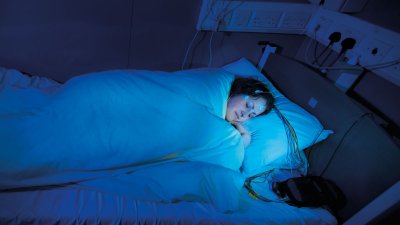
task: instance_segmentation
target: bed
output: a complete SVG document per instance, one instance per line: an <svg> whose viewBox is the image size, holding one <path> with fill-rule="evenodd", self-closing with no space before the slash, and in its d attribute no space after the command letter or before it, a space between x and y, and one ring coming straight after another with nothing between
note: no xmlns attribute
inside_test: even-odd
<svg viewBox="0 0 400 225"><path fill-rule="evenodd" d="M274 168L289 168L293 166L284 128L276 114L271 113L245 123L251 132L253 141L245 150L239 133L223 119L230 83L235 75L256 76L267 84L277 100L277 106L288 119L297 132L299 149L305 149L328 138L333 131L324 128L317 118L287 98L247 60L243 58L221 68L211 69L206 68L173 72L134 70L116 70L89 74L75 78L63 85L46 78L25 75L16 70L0 68L0 142L2 149L0 153L0 224L230 224L336 224L337 220L328 210L321 208L299 208L279 202L264 202L251 197L243 185L246 178ZM293 172L277 172L275 179L284 179L294 176ZM265 188L263 194L278 199L270 189ZM139 131L132 137L130 130L134 124ZM144 97L139 90L153 90ZM168 118L166 127L159 125ZM189 130L182 125L191 125ZM139 116L130 118L131 113Z"/></svg>

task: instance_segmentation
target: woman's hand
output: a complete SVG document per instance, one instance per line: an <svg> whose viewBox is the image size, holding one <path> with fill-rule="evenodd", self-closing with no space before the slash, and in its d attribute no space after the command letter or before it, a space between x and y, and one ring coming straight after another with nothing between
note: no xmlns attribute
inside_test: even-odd
<svg viewBox="0 0 400 225"><path fill-rule="evenodd" d="M243 139L245 147L246 147L250 144L251 140L251 136L248 130L240 123L236 123L234 124L233 124L240 133Z"/></svg>

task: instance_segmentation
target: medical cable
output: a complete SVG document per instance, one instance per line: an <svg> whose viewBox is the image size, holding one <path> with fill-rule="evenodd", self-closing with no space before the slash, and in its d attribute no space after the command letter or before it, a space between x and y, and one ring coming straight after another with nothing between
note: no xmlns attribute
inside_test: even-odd
<svg viewBox="0 0 400 225"><path fill-rule="evenodd" d="M260 178L264 178L264 181L267 181L269 176L276 170L291 170L289 169L272 169L256 175L255 175L246 179L244 186L248 191L248 194L255 199L257 199L261 200L265 202L286 203L287 197L276 200L269 199L265 197L264 197L255 191L251 185L252 182L257 183L262 183L264 182L256 181L252 181L255 179Z"/></svg>
<svg viewBox="0 0 400 225"><path fill-rule="evenodd" d="M302 167L304 164L304 160L302 159L298 145L298 139L295 130L287 119L280 111L275 105L274 109L280 119L282 120L287 138L288 143L287 160L290 166L290 168L295 168Z"/></svg>
<svg viewBox="0 0 400 225"><path fill-rule="evenodd" d="M295 131L293 127L287 119L275 105L273 108L276 113L283 123L284 126L287 139L288 146L288 150L286 155L286 159L289 165L289 167L291 171L296 170L300 171L303 174L307 174L308 164L304 155L304 153L300 151L298 143L298 139Z"/></svg>
<svg viewBox="0 0 400 225"><path fill-rule="evenodd" d="M285 170L290 171L293 175L293 170L297 171L301 174L306 175L307 171L308 163L306 162L306 158L302 155L298 146L298 141L296 133L293 127L284 115L280 111L275 105L273 108L279 117L282 121L284 125L288 143L287 160L289 164L289 168L276 168L257 174L246 179L244 187L248 190L249 195L254 198L267 202L283 203L287 203L287 197L276 200L272 200L264 197L258 193L252 188L251 184L252 182L257 183L263 183L267 181L269 176L276 170ZM322 132L322 131L315 137L314 142L316 141ZM256 181L257 178L263 178L263 180ZM292 163L295 162L296 164Z"/></svg>
<svg viewBox="0 0 400 225"><path fill-rule="evenodd" d="M364 65L360 65L360 67L362 67L368 70L373 71L373 70L385 68L390 67L395 65L400 64L400 59L398 59L396 60L390 61L383 63L368 65L362 66ZM356 67L349 67L351 66L345 67L347 66L341 67L328 66L326 67L319 67L311 65L309 66L313 66L311 67L322 70L361 70L363 69Z"/></svg>

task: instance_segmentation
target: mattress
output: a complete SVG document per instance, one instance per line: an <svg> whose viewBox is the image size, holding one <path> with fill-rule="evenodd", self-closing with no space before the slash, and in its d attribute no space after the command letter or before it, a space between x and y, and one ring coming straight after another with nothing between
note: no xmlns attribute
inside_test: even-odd
<svg viewBox="0 0 400 225"><path fill-rule="evenodd" d="M318 208L299 208L280 203L268 203L251 199L243 189L241 201L241 209L233 213L222 213L210 204L194 202L160 203L145 201L139 201L126 196L99 191L76 189L55 189L53 190L44 190L0 193L0 224L311 224L336 224L336 220L328 211Z"/></svg>

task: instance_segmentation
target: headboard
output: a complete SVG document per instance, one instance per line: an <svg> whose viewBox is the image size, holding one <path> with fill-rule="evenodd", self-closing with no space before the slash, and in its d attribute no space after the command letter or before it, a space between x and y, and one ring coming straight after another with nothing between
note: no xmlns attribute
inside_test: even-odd
<svg viewBox="0 0 400 225"><path fill-rule="evenodd" d="M343 191L347 198L347 205L339 212L339 216L342 220L346 220L400 179L400 170L398 166L400 162L400 149L377 123L350 98L338 89L330 82L308 67L292 59L276 54L271 54L268 59L263 72L287 97L304 108L317 117L326 128L333 130L334 134L324 141L312 147L309 158L310 164L310 174L319 175L325 170L323 176L334 181ZM310 99L318 101L314 108L309 103Z"/></svg>

